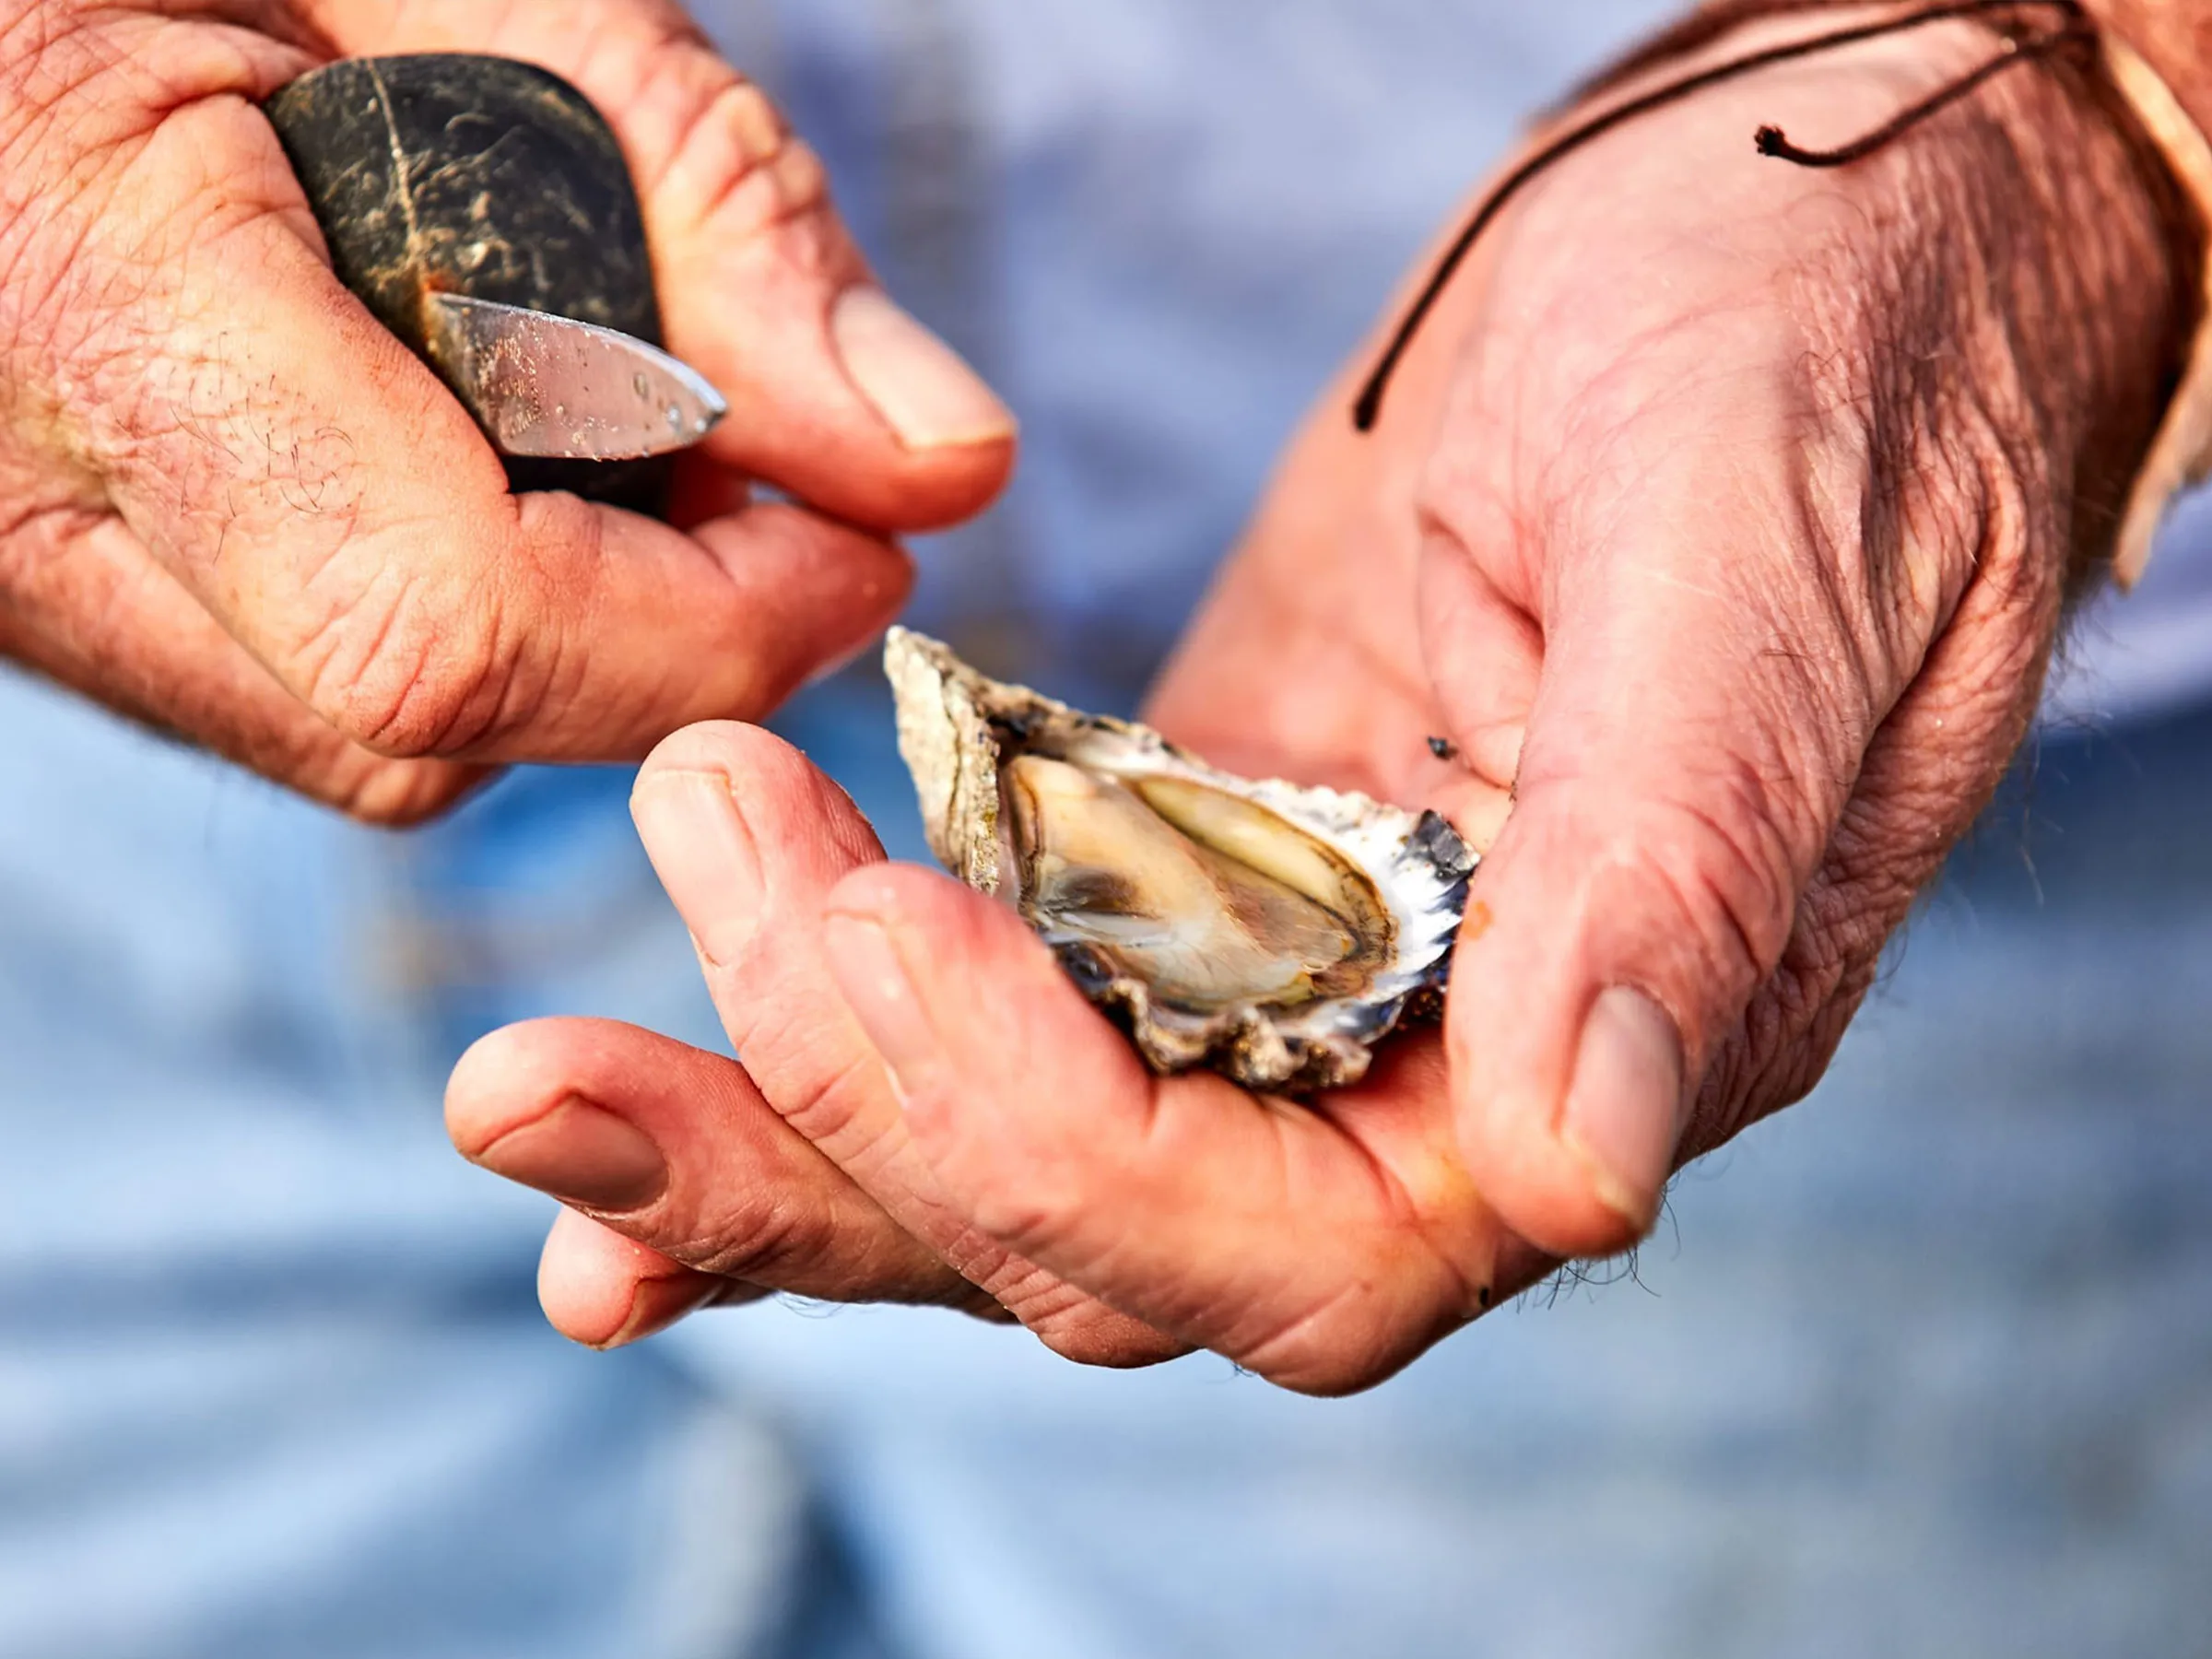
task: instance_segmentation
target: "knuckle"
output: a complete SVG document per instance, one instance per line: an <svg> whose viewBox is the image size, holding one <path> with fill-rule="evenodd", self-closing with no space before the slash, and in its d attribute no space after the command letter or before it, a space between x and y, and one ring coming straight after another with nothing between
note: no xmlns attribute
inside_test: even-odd
<svg viewBox="0 0 2212 1659"><path fill-rule="evenodd" d="M1647 794L1626 809L1612 791L1569 807L1558 822L1588 873L1581 890L1591 924L1610 934L1628 935L1660 976L1695 992L1697 1003L1735 1008L1779 960L1791 935L1800 882L1795 859L1773 801L1777 787L1759 768L1715 748L1691 774L1675 776L1662 792Z"/></svg>
<svg viewBox="0 0 2212 1659"><path fill-rule="evenodd" d="M1341 1399L1367 1392L1388 1381L1403 1362L1371 1354L1347 1356L1324 1353L1294 1365L1277 1364L1250 1367L1279 1387L1312 1398Z"/></svg>
<svg viewBox="0 0 2212 1659"><path fill-rule="evenodd" d="M734 76L712 93L689 130L688 143L704 147L714 164L709 174L743 171L773 163L790 138L789 129L772 101L756 83Z"/></svg>
<svg viewBox="0 0 2212 1659"><path fill-rule="evenodd" d="M1021 1182L971 1182L964 1183L968 1214L975 1229L1012 1253L1025 1257L1050 1253L1068 1234L1071 1223L1079 1214L1079 1200L1065 1180L1048 1180L1049 1171L1031 1164Z"/></svg>
<svg viewBox="0 0 2212 1659"><path fill-rule="evenodd" d="M699 210L699 222L719 236L738 241L757 240L782 229L801 228L826 215L829 200L827 171L815 151L802 141L792 137L771 158L752 165L724 168ZM811 266L827 266L830 240L823 236L806 245L806 262Z"/></svg>
<svg viewBox="0 0 2212 1659"><path fill-rule="evenodd" d="M1239 1359L1239 1363L1287 1391L1316 1398L1344 1398L1375 1388L1394 1375L1413 1357L1397 1343L1374 1331L1340 1332L1325 1321L1297 1338L1277 1341Z"/></svg>
<svg viewBox="0 0 2212 1659"><path fill-rule="evenodd" d="M748 1056L748 1068L760 1080L778 1116L840 1167L858 1174L895 1152L895 1135L870 1110L882 1086L880 1069L870 1054L857 1051L833 1022L791 1021L778 1017L773 1002L742 981L746 964L708 960L708 971L718 982L718 1003L740 1015L724 1017L734 1046Z"/></svg>
<svg viewBox="0 0 2212 1659"><path fill-rule="evenodd" d="M517 723L519 706L513 661L499 642L498 624L458 627L413 573L394 568L377 572L365 591L334 608L291 654L303 676L305 700L347 738L374 754L400 760L436 759L465 752Z"/></svg>
<svg viewBox="0 0 2212 1659"><path fill-rule="evenodd" d="M1228 1347L1242 1365L1288 1391L1318 1397L1343 1397L1379 1386L1465 1320L1455 1295L1440 1281L1400 1282L1400 1274L1353 1271L1323 1290L1312 1305L1298 1309L1253 1339L1234 1341Z"/></svg>
<svg viewBox="0 0 2212 1659"><path fill-rule="evenodd" d="M1661 809L1649 853L1653 873L1711 955L1728 963L1731 979L1746 980L1776 963L1786 944L1795 907L1795 874L1781 832L1762 802L1763 787L1747 769L1731 768L1700 800L1678 799Z"/></svg>
<svg viewBox="0 0 2212 1659"><path fill-rule="evenodd" d="M499 676L477 665L451 665L429 636L410 631L388 636L355 673L343 677L331 694L317 703L343 734L371 752L396 759L425 760L464 753L484 742L500 724L492 712L508 700L500 691Z"/></svg>
<svg viewBox="0 0 2212 1659"><path fill-rule="evenodd" d="M346 535L300 585L304 595L324 594L324 604L288 654L293 676L312 707L363 748L393 759L447 760L472 756L529 730L549 706L575 698L585 664L563 635L562 618L590 615L589 594L547 593L531 587L558 564L582 573L574 580L587 585L599 567L604 524L586 503L566 495L525 497L512 537L478 524L477 541L452 566L477 573L459 578L425 551L449 542L453 527L398 522L368 535ZM517 547L558 541L564 545L559 561L527 559Z"/></svg>
<svg viewBox="0 0 2212 1659"><path fill-rule="evenodd" d="M722 1212L677 1230L680 1241L667 1253L699 1270L729 1277L776 1283L781 1277L813 1267L830 1254L835 1243L833 1223L818 1207L805 1202L765 1195L733 1211Z"/></svg>
<svg viewBox="0 0 2212 1659"><path fill-rule="evenodd" d="M796 138L767 93L703 49L677 52L668 74L674 84L663 106L671 127L664 139L665 158L651 178L647 194L659 213L678 225L740 239L756 237L818 212L828 205L827 172L811 148Z"/></svg>

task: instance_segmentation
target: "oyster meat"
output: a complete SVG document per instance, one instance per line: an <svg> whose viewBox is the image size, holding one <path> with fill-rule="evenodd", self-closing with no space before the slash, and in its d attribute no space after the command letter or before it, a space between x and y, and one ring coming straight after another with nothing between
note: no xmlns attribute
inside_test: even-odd
<svg viewBox="0 0 2212 1659"><path fill-rule="evenodd" d="M1081 713L1033 691L987 679L937 641L895 628L886 648L902 754L915 780L927 836L939 860L973 888L1012 905L1046 941L1086 995L1120 1019L1148 1063L1163 1074L1209 1064L1248 1087L1299 1091L1345 1086L1365 1075L1374 1045L1410 1015L1432 1009L1443 986L1475 859L1447 821L1335 791L1238 778L1210 767L1142 725Z"/></svg>

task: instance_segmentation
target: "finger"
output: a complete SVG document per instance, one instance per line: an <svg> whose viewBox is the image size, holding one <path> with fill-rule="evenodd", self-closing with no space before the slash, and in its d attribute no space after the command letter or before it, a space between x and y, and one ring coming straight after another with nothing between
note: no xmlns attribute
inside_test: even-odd
<svg viewBox="0 0 2212 1659"><path fill-rule="evenodd" d="M1325 1112L1250 1096L1215 1075L1155 1079L1115 1030L1083 1001L1041 942L1011 913L939 876L882 865L850 876L830 898L830 959L844 994L899 1083L907 1124L946 1193L995 1239L1164 1330L1215 1349L1290 1388L1327 1394L1374 1383L1521 1281L1531 1265L1486 1210L1453 1146L1435 1045L1411 1045Z"/></svg>
<svg viewBox="0 0 2212 1659"><path fill-rule="evenodd" d="M787 506L765 503L700 525L694 535L567 496L509 497L501 466L456 401L329 273L274 135L253 111L217 101L180 111L147 139L129 179L132 200L100 225L159 227L99 255L145 274L145 290L119 312L85 318L83 406L124 412L85 437L124 522L249 651L344 735L382 754L481 760L635 758L674 725L706 713L758 712L879 629L907 590L909 564L897 548Z"/></svg>
<svg viewBox="0 0 2212 1659"><path fill-rule="evenodd" d="M528 7L499 7L491 19L465 8L325 4L319 11L347 52L470 50L496 52L538 63L575 83L611 120L633 168L652 242L671 348L699 368L730 399L731 412L707 445L712 454L853 523L904 530L938 526L973 514L1002 488L1012 462L1016 423L1002 403L952 351L877 288L831 204L822 165L764 96L711 49L677 6L629 0L544 0Z"/></svg>
<svg viewBox="0 0 2212 1659"><path fill-rule="evenodd" d="M1455 963L1447 1028L1466 1154L1486 1192L1516 1230L1561 1255L1601 1254L1624 1247L1650 1228L1706 1065L1778 963L1859 769L1866 742L1916 665L1842 595L1884 592L1875 571L1819 575L1848 556L1880 561L1885 532L1874 512L1842 555L1801 503L1810 498L1784 467L1703 468L1633 453L1589 488L1578 511L1549 539L1544 675L1518 762L1516 810L1477 876ZM1430 627L1427 654L1450 673L1459 642ZM1753 408L1755 429L1802 430L1804 423Z"/></svg>
<svg viewBox="0 0 2212 1659"><path fill-rule="evenodd" d="M1179 1351L1176 1344L1102 1306L1008 1251L946 1204L911 1142L883 1066L836 988L822 953L823 906L832 888L852 870L881 862L881 847L848 798L791 747L755 728L712 724L679 733L658 748L640 775L632 808L655 869L690 931L724 1025L754 1081L781 1115L886 1207L888 1213L1062 1353L1096 1363L1146 1364Z"/></svg>
<svg viewBox="0 0 2212 1659"><path fill-rule="evenodd" d="M411 824L446 808L490 774L482 768L436 761L397 761L375 755L352 743L302 704L219 628L119 520L105 512L65 510L38 515L0 540L8 578L0 586L0 652L148 726L169 731L367 822L391 826Z"/></svg>
<svg viewBox="0 0 2212 1659"><path fill-rule="evenodd" d="M541 1305L556 1330L582 1345L602 1349L622 1347L665 1329L698 1311L747 1306L778 1293L777 1288L699 1272L580 1212L563 1208L550 1230L541 1254L538 1286ZM943 1304L990 1323L1011 1323L1006 1310L955 1275Z"/></svg>
<svg viewBox="0 0 2212 1659"><path fill-rule="evenodd" d="M578 1212L563 1208L550 1229L541 1255L538 1281L539 1300L550 1324L571 1340L602 1350L623 1347L663 1331L701 1308L759 1299L767 1291L688 1268Z"/></svg>
<svg viewBox="0 0 2212 1659"><path fill-rule="evenodd" d="M1439 532L1430 535L1418 568L1417 601L1425 638L1448 642L1448 647L1426 654L1432 665L1435 693L1462 760L1477 777L1497 789L1512 789L1519 771L1522 747L1543 667L1543 638L1533 618L1507 598L1453 534Z"/></svg>
<svg viewBox="0 0 2212 1659"><path fill-rule="evenodd" d="M773 1113L736 1063L639 1029L600 1020L558 1019L515 1026L481 1040L463 1057L447 1088L448 1130L462 1154L496 1173L545 1192L652 1251L709 1275L830 1300L936 1302L959 1299L966 1284ZM590 1280L604 1287L612 1277L603 1260Z"/></svg>

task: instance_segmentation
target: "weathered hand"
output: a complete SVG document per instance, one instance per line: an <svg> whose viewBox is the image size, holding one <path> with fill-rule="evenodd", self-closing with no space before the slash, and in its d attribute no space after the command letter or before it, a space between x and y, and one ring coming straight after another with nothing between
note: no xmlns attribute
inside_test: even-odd
<svg viewBox="0 0 2212 1659"><path fill-rule="evenodd" d="M877 534L962 517L996 490L1012 458L1012 423L981 382L879 296L829 205L819 164L667 0L533 0L532 5L422 5L395 0L0 1L0 653L369 819L401 822L438 809L497 761L635 758L687 720L761 713L806 676L877 631L908 589L905 556ZM734 409L678 488L688 533L563 496L509 496L500 465L456 402L330 275L321 238L257 100L329 57L429 50L472 50L533 60L575 81L613 121L640 183L671 345L729 394ZM818 510L747 502L745 482L757 477Z"/></svg>
<svg viewBox="0 0 2212 1659"><path fill-rule="evenodd" d="M1963 25L1769 74L1622 130L1547 176L1468 273L1365 447L1328 407L1285 471L1286 486L1160 689L1161 707L1218 749L1235 733L1294 752L1320 732L1316 765L1388 782L1412 745L1337 688L1393 683L1460 747L1468 779L1438 796L1480 840L1512 803L1476 886L1446 1025L1457 1140L1485 1196L1521 1235L1562 1256L1614 1252L1651 1226L1667 1173L1806 1092L1823 1072L1893 932L1993 790L2032 717L2069 582L2086 579L2149 435L2187 303L2167 265L2152 168L2055 75L2015 76L1868 162L1813 174L1752 154L1753 129L1779 117L1806 142L1850 139L1990 53L1989 37ZM1347 641L1296 697L1262 665L1322 657L1382 571L1397 573L1416 603ZM1313 477L1338 478L1342 510L1300 493Z"/></svg>
<svg viewBox="0 0 2212 1659"><path fill-rule="evenodd" d="M1167 1357L1179 1346L1029 1263L942 1194L909 1133L892 1081L839 993L825 911L848 877L888 869L877 840L846 796L786 744L753 727L714 723L677 734L649 759L633 794L633 813L660 877L689 927L714 1002L745 1065L610 1022L551 1019L511 1028L483 1040L464 1057L448 1088L447 1119L456 1145L478 1163L552 1194L571 1206L548 1240L540 1276L541 1300L559 1329L594 1346L632 1340L705 1303L779 1289L829 1300L945 1302L1019 1318L1064 1354L1100 1363L1135 1363ZM1018 990L1006 1010L1010 1037L1027 1025Z"/></svg>
<svg viewBox="0 0 2212 1659"><path fill-rule="evenodd" d="M1461 943L1445 1029L1395 1044L1364 1086L1304 1105L1251 1098L1215 1077L1152 1079L1013 917L933 874L882 865L850 806L772 739L728 726L683 733L649 765L637 794L641 829L695 936L764 1102L895 1216L964 1265L1017 1253L1061 1300L1073 1286L1175 1340L1215 1348L1288 1386L1327 1392L1371 1383L1560 1256L1615 1252L1650 1227L1667 1171L1809 1088L1868 983L1881 946L1991 790L2030 719L2077 547L2094 545L2148 435L2179 317L2150 181L2113 125L2057 77L2015 77L1856 170L1813 176L1751 155L1752 129L1781 115L1806 140L1854 135L1989 48L1964 28L1765 77L1623 130L1551 174L1506 220L1411 362L1372 438L1348 431L1349 382L1326 398L1158 694L1159 724L1227 766L1353 786L1449 812L1488 853ZM712 1124L672 1111L653 1120L686 1230L649 1207L597 1212L630 1237L690 1262L738 1195L766 1201ZM468 1147L535 1112L501 1073L535 1064L541 1103L567 1089L556 1028L494 1039L457 1084L456 1132ZM548 1272L628 1308L623 1281L556 1239ZM628 1118L639 1066L577 1091ZM1430 733L1458 744L1458 766L1430 755ZM589 1158L551 1153L570 1186Z"/></svg>

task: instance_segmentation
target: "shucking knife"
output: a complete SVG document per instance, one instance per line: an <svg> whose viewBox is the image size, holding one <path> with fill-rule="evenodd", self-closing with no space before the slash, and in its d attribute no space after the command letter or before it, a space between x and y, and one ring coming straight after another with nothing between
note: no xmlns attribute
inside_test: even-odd
<svg viewBox="0 0 2212 1659"><path fill-rule="evenodd" d="M264 105L327 240L336 275L455 393L504 459L515 490L559 488L647 511L659 511L666 489L666 457L705 438L727 406L703 376L665 352L641 208L618 141L603 117L579 91L547 71L511 60L465 53L342 60L288 83Z"/></svg>

